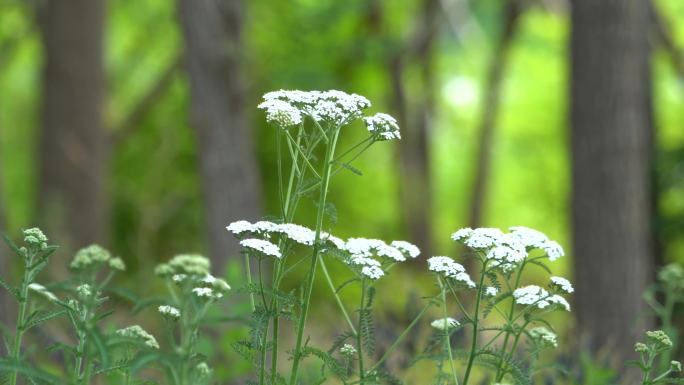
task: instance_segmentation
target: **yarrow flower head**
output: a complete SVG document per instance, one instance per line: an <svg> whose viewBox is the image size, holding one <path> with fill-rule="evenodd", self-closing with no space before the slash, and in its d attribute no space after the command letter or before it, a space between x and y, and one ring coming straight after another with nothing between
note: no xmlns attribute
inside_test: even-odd
<svg viewBox="0 0 684 385"><path fill-rule="evenodd" d="M208 287L197 287L192 289L192 291L196 296L200 298L216 300L222 298L223 294Z"/></svg>
<svg viewBox="0 0 684 385"><path fill-rule="evenodd" d="M345 344L340 348L340 352L343 356L347 357L351 357L355 355L357 351L355 347L349 344Z"/></svg>
<svg viewBox="0 0 684 385"><path fill-rule="evenodd" d="M47 248L48 239L42 231L38 228L34 227L34 228L27 229L23 231L24 241L27 245L43 250Z"/></svg>
<svg viewBox="0 0 684 385"><path fill-rule="evenodd" d="M671 340L667 334L661 330L655 331L647 331L646 336L648 341L653 344L659 349L668 349L672 348L673 344Z"/></svg>
<svg viewBox="0 0 684 385"><path fill-rule="evenodd" d="M258 252L265 255L274 257L280 259L282 255L277 245L274 244L269 241L255 238L248 238L240 241L240 245L244 248L249 250Z"/></svg>
<svg viewBox="0 0 684 385"><path fill-rule="evenodd" d="M287 128L291 126L297 125L302 122L302 115L300 111L289 103L285 101L276 99L270 99L259 104L258 108L266 111L267 121L277 125L282 128Z"/></svg>
<svg viewBox="0 0 684 385"><path fill-rule="evenodd" d="M155 349L159 349L159 345L155 337L150 334L138 325L133 325L116 331L116 334L121 337L140 343L149 348Z"/></svg>
<svg viewBox="0 0 684 385"><path fill-rule="evenodd" d="M93 293L92 288L90 285L86 284L81 284L76 288L76 292L79 297L83 300L87 299L91 297Z"/></svg>
<svg viewBox="0 0 684 385"><path fill-rule="evenodd" d="M197 276L204 276L209 274L210 266L211 265L209 259L203 256L195 254L183 254L173 257L169 262L158 265L155 269L155 274L162 277L171 277L179 274Z"/></svg>
<svg viewBox="0 0 684 385"><path fill-rule="evenodd" d="M544 234L536 230L521 226L509 227L511 234L518 238L523 245L529 250L536 249L540 249L546 253L550 261L553 261L563 256L564 256L564 249L556 242L551 240Z"/></svg>
<svg viewBox="0 0 684 385"><path fill-rule="evenodd" d="M388 258L396 262L402 262L406 260L406 258L402 252L397 248L393 246L387 245L384 241L376 239L356 238L351 238L344 244L344 249L352 255L369 257L374 255L376 256Z"/></svg>
<svg viewBox="0 0 684 385"><path fill-rule="evenodd" d="M44 286L40 284L36 283L32 283L28 285L28 289L33 292L42 296L48 300L52 302L59 302L59 300L56 295L55 295L51 292Z"/></svg>
<svg viewBox="0 0 684 385"><path fill-rule="evenodd" d="M391 242L390 246L391 246L402 252L402 253L410 258L414 259L418 257L421 253L419 248L415 245L409 242L400 240L396 240Z"/></svg>
<svg viewBox="0 0 684 385"><path fill-rule="evenodd" d="M556 276L552 276L550 279L553 285L556 286L562 291L566 293L570 293L574 292L574 289L570 281L565 278Z"/></svg>
<svg viewBox="0 0 684 385"><path fill-rule="evenodd" d="M439 319L433 321L430 325L437 330L444 331L456 328L456 327L460 326L460 322L453 318L449 317L445 318Z"/></svg>
<svg viewBox="0 0 684 385"><path fill-rule="evenodd" d="M428 259L428 268L429 270L462 283L471 288L476 286L470 277L465 271L464 267L450 258L445 256L436 256Z"/></svg>
<svg viewBox="0 0 684 385"><path fill-rule="evenodd" d="M490 286L485 288L485 292L484 292L486 296L493 297L497 295L498 293L498 289L495 287Z"/></svg>
<svg viewBox="0 0 684 385"><path fill-rule="evenodd" d="M163 305L158 307L158 310L160 314L166 318L171 320L175 320L179 319L181 315L180 310L172 306L167 305Z"/></svg>
<svg viewBox="0 0 684 385"><path fill-rule="evenodd" d="M396 119L389 115L384 113L378 113L372 116L366 117L363 119L369 132L376 138L379 140L384 140L401 139L401 137Z"/></svg>
<svg viewBox="0 0 684 385"><path fill-rule="evenodd" d="M529 334L532 339L540 346L545 347L551 347L555 348L558 344L557 342L557 338L556 334L544 327L537 327L529 330Z"/></svg>
<svg viewBox="0 0 684 385"><path fill-rule="evenodd" d="M259 108L266 110L268 120L278 124L284 128L300 122L303 116L307 116L320 123L328 123L340 126L348 123L362 116L362 111L370 106L370 102L365 97L355 94L348 94L344 92L335 90L321 91L282 90L265 93L264 102L260 104Z"/></svg>
<svg viewBox="0 0 684 385"><path fill-rule="evenodd" d="M660 270L658 274L658 280L665 284L671 288L676 290L680 290L684 289L684 268L677 263L673 263L667 265Z"/></svg>
<svg viewBox="0 0 684 385"><path fill-rule="evenodd" d="M99 245L93 244L78 251L75 256L70 265L73 270L85 270L93 267L97 267L106 264L116 270L124 270L125 266L123 262L120 258L112 258L110 252Z"/></svg>
<svg viewBox="0 0 684 385"><path fill-rule="evenodd" d="M531 285L516 289L513 292L513 296L517 304L533 306L539 309L544 309L554 304L559 306L567 311L570 311L570 305L561 295L553 295L541 287L535 285Z"/></svg>

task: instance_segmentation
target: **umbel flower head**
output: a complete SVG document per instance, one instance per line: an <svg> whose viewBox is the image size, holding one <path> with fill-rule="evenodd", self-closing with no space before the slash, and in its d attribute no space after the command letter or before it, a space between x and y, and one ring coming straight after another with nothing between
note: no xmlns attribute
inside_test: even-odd
<svg viewBox="0 0 684 385"><path fill-rule="evenodd" d="M657 330L655 331L647 331L646 333L647 341L654 346L658 350L670 349L673 347L673 343L667 334L661 330Z"/></svg>
<svg viewBox="0 0 684 385"><path fill-rule="evenodd" d="M530 285L514 290L513 292L513 296L517 304L531 306L540 309L544 309L552 305L558 305L567 311L570 311L570 305L562 296L555 294L551 294L541 287L534 285Z"/></svg>
<svg viewBox="0 0 684 385"><path fill-rule="evenodd" d="M175 320L179 319L181 315L180 310L172 306L167 305L163 305L158 307L158 310L161 315L170 320Z"/></svg>
<svg viewBox="0 0 684 385"><path fill-rule="evenodd" d="M355 347L349 344L345 344L340 348L340 352L343 356L347 357L351 357L355 355L357 351Z"/></svg>
<svg viewBox="0 0 684 385"><path fill-rule="evenodd" d="M46 249L47 247L48 238L45 235L39 228L34 227L34 228L27 229L23 231L24 238L24 242L30 247L36 248L42 250Z"/></svg>
<svg viewBox="0 0 684 385"><path fill-rule="evenodd" d="M505 272L512 270L527 258L529 251L536 249L544 251L550 260L554 261L564 255L563 249L557 242L550 240L542 232L519 226L509 228L510 232L506 233L496 228L463 228L452 234L451 238L482 254L492 267L497 267Z"/></svg>
<svg viewBox="0 0 684 385"><path fill-rule="evenodd" d="M157 341L154 336L150 334L138 325L134 325L125 328L117 330L116 333L119 336L141 344L149 348L155 349L159 349L159 345Z"/></svg>
<svg viewBox="0 0 684 385"><path fill-rule="evenodd" d="M185 275L204 276L209 274L210 266L210 261L206 257L195 254L182 254L174 257L168 262L160 264L155 268L155 275L162 277L169 277L180 274Z"/></svg>
<svg viewBox="0 0 684 385"><path fill-rule="evenodd" d="M557 337L555 333L544 327L537 327L529 330L529 334L532 339L536 342L537 346L544 347L557 347Z"/></svg>
<svg viewBox="0 0 684 385"><path fill-rule="evenodd" d="M465 271L464 267L450 258L445 256L436 256L428 259L428 269L433 272L437 273L447 278L450 278L458 282L462 283L473 289L476 285Z"/></svg>
<svg viewBox="0 0 684 385"><path fill-rule="evenodd" d="M112 259L110 252L97 244L93 244L78 251L75 256L70 265L71 269L79 271L106 265L112 269L121 271L125 270L125 265L122 259L117 257Z"/></svg>

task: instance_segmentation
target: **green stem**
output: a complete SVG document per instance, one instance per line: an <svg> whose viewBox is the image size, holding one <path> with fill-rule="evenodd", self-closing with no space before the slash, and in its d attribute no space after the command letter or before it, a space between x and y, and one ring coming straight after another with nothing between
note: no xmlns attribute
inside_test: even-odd
<svg viewBox="0 0 684 385"><path fill-rule="evenodd" d="M398 346L422 317L433 304L431 300L413 320L407 327L392 344L383 355L375 364L369 371L374 371L388 359L390 355Z"/></svg>
<svg viewBox="0 0 684 385"><path fill-rule="evenodd" d="M302 305L302 313L298 324L297 331L296 344L294 354L292 370L289 383L291 385L295 385L297 381L299 367L301 360L301 351L305 326L310 306L310 301L314 283L320 248L320 234L322 229L325 207L330 180L331 162L339 135L339 128L335 130L332 142L327 145L324 163L323 178L323 183L320 188L319 201L316 226L316 231L314 247L311 259L311 264L305 285L304 302Z"/></svg>
<svg viewBox="0 0 684 385"><path fill-rule="evenodd" d="M327 282L335 298L336 302L353 334L356 336L358 334L356 329L343 303L342 302L330 275L323 259L320 260L321 267Z"/></svg>
<svg viewBox="0 0 684 385"><path fill-rule="evenodd" d="M17 319L14 343L12 347L12 354L11 356L15 364L18 363L21 350L21 346L24 333L25 321L28 298L29 272L25 269L21 285L19 304L19 310ZM18 372L13 370L10 380L10 385L16 385Z"/></svg>
<svg viewBox="0 0 684 385"><path fill-rule="evenodd" d="M450 367L455 384L458 385L458 381L457 374L455 369L453 355L451 347L449 326L446 320L448 316L447 302L446 297L446 289L443 284L441 278L438 277L438 283L440 287L442 303L443 311L443 315L445 320L444 339L444 343L447 350L449 359Z"/></svg>
<svg viewBox="0 0 684 385"><path fill-rule="evenodd" d="M511 305L508 316L506 320L508 329L513 327L513 318L515 307L515 298L511 297ZM518 288L524 267L525 267L526 261L523 261L517 273L516 278L515 285L511 292ZM504 339L504 343L501 350L501 357L504 357L511 334L510 330L507 330ZM503 377L503 370L504 363L503 359L501 359L498 366L496 376L496 382L500 382Z"/></svg>
<svg viewBox="0 0 684 385"><path fill-rule="evenodd" d="M360 384L363 384L365 376L364 367L362 339L362 333L357 333L356 336L359 367L359 376ZM358 325L360 331L363 327L363 321L365 309L365 295L367 287L365 277L362 280L362 288L361 301L359 311L359 323Z"/></svg>
<svg viewBox="0 0 684 385"><path fill-rule="evenodd" d="M472 321L473 322L472 343L468 361L463 381L463 385L467 385L470 375L476 354L477 346L477 342L479 318L479 313L481 301L482 293L484 289L483 286L484 280L486 276L486 271L487 263L485 260L482 264L482 269L480 277L479 285L477 289L476 303L474 317Z"/></svg>

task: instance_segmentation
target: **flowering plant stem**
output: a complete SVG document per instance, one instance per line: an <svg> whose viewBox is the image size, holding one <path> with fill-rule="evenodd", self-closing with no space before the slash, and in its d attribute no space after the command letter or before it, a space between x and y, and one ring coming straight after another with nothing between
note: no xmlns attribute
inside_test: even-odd
<svg viewBox="0 0 684 385"><path fill-rule="evenodd" d="M451 340L450 342L451 331L450 327L445 325L444 336L444 344L448 354L449 362L454 382L457 385L459 384L457 373L455 369L453 355L451 347ZM448 317L448 313L446 295L446 288L443 283L441 278L438 278L438 283L440 288L442 305L443 310L443 314L445 321Z"/></svg>
<svg viewBox="0 0 684 385"><path fill-rule="evenodd" d="M12 348L12 352L11 356L14 361L18 363L21 350L21 346L24 332L24 328L26 315L26 311L28 303L28 287L30 283L30 272L28 266L32 266L32 255L27 258L27 267L24 271L23 280L22 278L18 299L19 305L14 342ZM17 381L17 371L13 371L10 378L10 385L16 385Z"/></svg>
<svg viewBox="0 0 684 385"><path fill-rule="evenodd" d="M304 290L304 301L302 305L302 311L297 328L297 334L292 369L289 384L294 385L297 383L297 379L299 367L301 360L301 354L304 331L310 305L310 300L314 282L321 244L320 235L323 225L323 221L327 196L331 174L332 162L339 135L339 127L334 127L333 140L327 143L323 167L323 173L322 182L320 187L315 234L315 240L311 259L311 263Z"/></svg>
<svg viewBox="0 0 684 385"><path fill-rule="evenodd" d="M358 355L359 375L359 380L362 385L365 377L364 368L363 343L361 333L356 333L357 351ZM367 288L366 278L362 279L362 289L360 301L359 316L359 324L358 326L361 331L362 325L365 314L365 295Z"/></svg>
<svg viewBox="0 0 684 385"><path fill-rule="evenodd" d="M506 321L504 341L501 351L501 357L495 378L497 382L502 380L505 373L503 369L504 363L503 357L505 356L507 347L512 331L515 335L515 341L511 350L509 358L511 358L515 352L520 335L514 331L513 326L516 318L514 318L515 304L515 300L512 299L508 315ZM515 285L511 291L512 292L519 287L522 272L526 265L526 261L523 261L516 275ZM527 324L527 322L520 332L521 334Z"/></svg>
<svg viewBox="0 0 684 385"><path fill-rule="evenodd" d="M481 268L479 284L477 288L476 301L475 309L472 320L473 327L471 348L463 380L463 385L467 385L470 377L470 375L475 358L477 355L477 342L480 313L480 308L482 296L484 289L484 282L487 271L487 260L482 261L482 268Z"/></svg>

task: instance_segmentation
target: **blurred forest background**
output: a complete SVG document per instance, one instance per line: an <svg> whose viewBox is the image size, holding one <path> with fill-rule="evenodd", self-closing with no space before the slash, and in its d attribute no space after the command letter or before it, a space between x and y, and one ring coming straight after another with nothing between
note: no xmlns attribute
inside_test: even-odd
<svg viewBox="0 0 684 385"><path fill-rule="evenodd" d="M253 220L277 213L274 138L257 106L264 92L276 89L336 89L368 96L376 110L389 112L401 121L403 141L379 145L356 162L364 176L347 173L334 180L331 196L339 214L335 235L415 241L427 255L457 254L448 234L463 226L527 226L542 230L565 247L569 257L555 264L556 272L575 278L574 313L579 322L565 325L567 336L581 335L594 352L607 344L626 356L642 331L634 322L648 323L641 295L662 263L684 260L684 6L683 0L176 0L0 0L0 229L15 237L21 229L40 224L60 249L51 274L60 278L74 249L97 241L123 257L132 269L120 284L153 290L154 284L145 280L154 264L180 252L194 251L209 254L218 268L238 272L237 245L223 227L235 219ZM410 318L411 295L422 280L396 279L405 295L386 298L386 319L398 323ZM405 267L404 278L426 271L422 264ZM0 272L11 271L12 265L4 256ZM297 221L310 225L305 215Z"/></svg>

